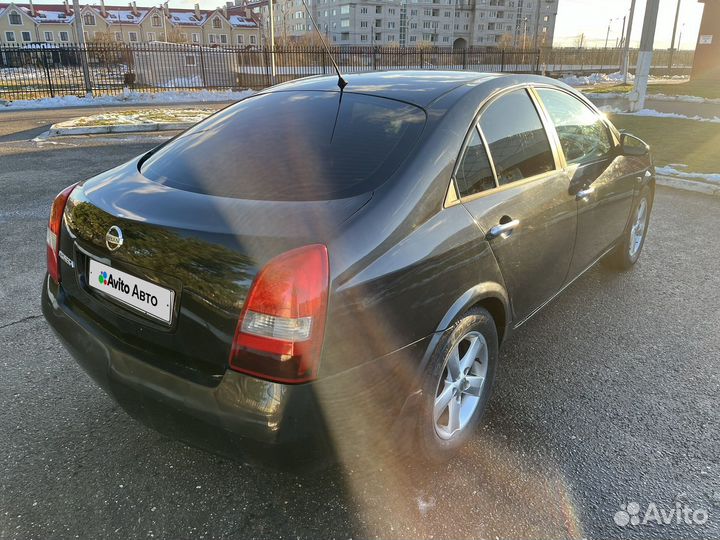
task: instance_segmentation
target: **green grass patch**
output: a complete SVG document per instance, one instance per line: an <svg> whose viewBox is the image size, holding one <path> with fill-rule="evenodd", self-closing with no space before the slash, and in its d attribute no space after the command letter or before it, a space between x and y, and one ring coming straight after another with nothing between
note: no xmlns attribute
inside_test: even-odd
<svg viewBox="0 0 720 540"><path fill-rule="evenodd" d="M633 90L633 86L630 84L625 85L621 84L616 85L599 85L595 87L582 89L582 91L586 93L602 94L609 93L627 93Z"/></svg>
<svg viewBox="0 0 720 540"><path fill-rule="evenodd" d="M688 81L688 82L672 84L650 84L648 87L648 93L661 93L667 95L688 95L709 98L720 99L720 83L708 81Z"/></svg>
<svg viewBox="0 0 720 540"><path fill-rule="evenodd" d="M687 171L705 173L720 173L720 153L716 151L720 144L720 123L702 122L682 119L642 117L628 115L608 114L609 118L618 129L624 130L642 139L649 144L656 164L660 166L676 163L687 164Z"/></svg>

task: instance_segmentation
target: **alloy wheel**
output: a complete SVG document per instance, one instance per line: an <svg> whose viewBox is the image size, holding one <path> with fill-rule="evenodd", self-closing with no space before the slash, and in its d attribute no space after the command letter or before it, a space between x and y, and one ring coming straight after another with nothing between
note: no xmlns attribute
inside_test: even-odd
<svg viewBox="0 0 720 540"><path fill-rule="evenodd" d="M474 331L466 334L454 345L448 354L443 372L438 382L433 409L433 418L435 431L439 437L446 440L451 438L464 429L469 423L480 403L482 394L485 390L488 366L488 346L484 337L480 332Z"/></svg>
<svg viewBox="0 0 720 540"><path fill-rule="evenodd" d="M644 238L647 221L647 211L648 207L647 198L643 197L640 202L637 209L636 218L630 232L629 253L630 258L633 259L637 256Z"/></svg>

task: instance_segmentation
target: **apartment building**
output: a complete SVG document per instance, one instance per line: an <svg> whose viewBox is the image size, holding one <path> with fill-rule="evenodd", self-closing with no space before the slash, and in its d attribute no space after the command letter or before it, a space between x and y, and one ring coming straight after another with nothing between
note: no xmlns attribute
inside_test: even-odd
<svg viewBox="0 0 720 540"><path fill-rule="evenodd" d="M169 41L211 46L234 45L249 47L259 46L260 40L260 31L256 20L245 16L245 10L234 6L202 11L196 3L195 9L179 9L169 8L167 3L159 7L139 7L134 1L126 6L108 6L101 0L99 4L81 5L80 14L83 36L86 41L94 41L132 43L146 43L158 41ZM18 45L33 43L73 43L77 41L72 6L65 0L64 4L53 5L19 4L14 3L0 4L0 43Z"/></svg>
<svg viewBox="0 0 720 540"><path fill-rule="evenodd" d="M459 48L474 46L532 47L536 45L552 45L557 9L557 0L306 0L320 30L331 43L339 45L386 45L415 46L423 44ZM300 38L312 31L311 24L301 0L274 0L273 7L276 39L291 40ZM248 9L259 22L264 41L269 38L269 0L235 0Z"/></svg>

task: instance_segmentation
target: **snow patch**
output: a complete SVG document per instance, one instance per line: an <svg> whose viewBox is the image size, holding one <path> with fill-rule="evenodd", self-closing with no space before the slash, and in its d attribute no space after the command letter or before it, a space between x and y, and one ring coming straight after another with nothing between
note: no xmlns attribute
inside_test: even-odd
<svg viewBox="0 0 720 540"><path fill-rule="evenodd" d="M619 72L618 72L608 74L602 73L595 73L585 76L575 76L573 75L564 77L559 80L571 86L587 86L606 83L623 83L623 74ZM627 81L633 81L634 77L632 74L628 73Z"/></svg>
<svg viewBox="0 0 720 540"><path fill-rule="evenodd" d="M166 91L154 93L132 91L125 88L122 94L79 97L75 96L60 96L52 98L46 98L31 100L18 100L6 103L5 107L13 109L33 109L79 107L93 107L111 105L136 104L153 104L203 102L214 102L235 101L246 98L255 92L249 90L241 91L212 91L208 90L188 91Z"/></svg>
<svg viewBox="0 0 720 540"><path fill-rule="evenodd" d="M720 173L701 173L680 171L675 168L676 167L686 168L686 165L678 164L673 164L673 166L656 167L656 174L664 176L669 176L679 178L698 180L708 183L720 185Z"/></svg>
<svg viewBox="0 0 720 540"><path fill-rule="evenodd" d="M650 109L643 109L633 113L618 113L621 114L625 114L644 117L671 118L691 120L702 122L720 123L720 117L717 116L710 118L698 116L690 116L669 112L662 112Z"/></svg>

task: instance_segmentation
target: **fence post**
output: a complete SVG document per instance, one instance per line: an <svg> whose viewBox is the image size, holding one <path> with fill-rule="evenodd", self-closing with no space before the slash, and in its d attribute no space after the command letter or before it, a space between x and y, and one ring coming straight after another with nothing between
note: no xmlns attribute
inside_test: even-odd
<svg viewBox="0 0 720 540"><path fill-rule="evenodd" d="M41 49L40 51L40 55L42 59L43 66L46 74L49 90L51 97L55 97L51 78L49 69L47 63L46 55L45 51Z"/></svg>
<svg viewBox="0 0 720 540"><path fill-rule="evenodd" d="M536 74L540 74L541 53L541 51L539 48L536 52L536 65L535 72Z"/></svg>
<svg viewBox="0 0 720 540"><path fill-rule="evenodd" d="M201 67L201 71L203 83L203 87L207 87L206 74L206 70L204 58L203 48L202 44L200 45L199 46L199 53Z"/></svg>
<svg viewBox="0 0 720 540"><path fill-rule="evenodd" d="M465 47L463 50L463 57L462 55L463 61L463 70L467 70L467 50Z"/></svg>
<svg viewBox="0 0 720 540"><path fill-rule="evenodd" d="M503 48L501 51L501 72L504 72L505 68L505 51Z"/></svg>

